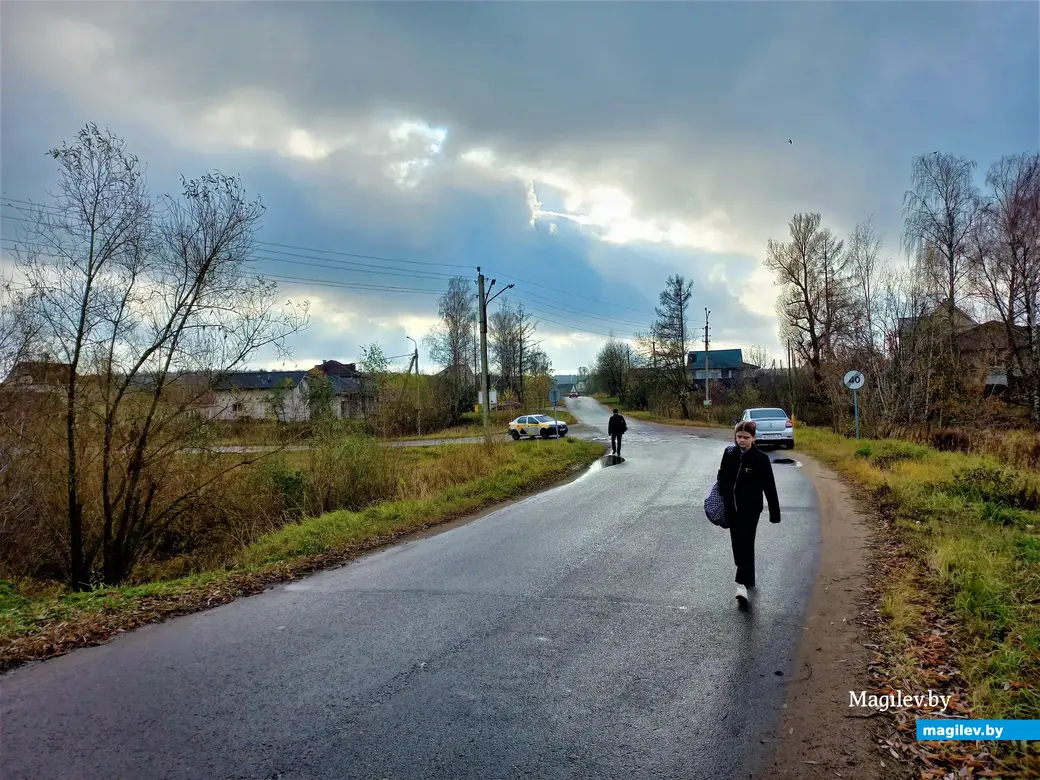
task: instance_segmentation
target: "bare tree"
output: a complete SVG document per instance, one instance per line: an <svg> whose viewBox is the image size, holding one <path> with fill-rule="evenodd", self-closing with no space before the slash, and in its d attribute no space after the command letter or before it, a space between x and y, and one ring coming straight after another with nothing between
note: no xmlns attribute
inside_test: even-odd
<svg viewBox="0 0 1040 780"><path fill-rule="evenodd" d="M818 388L823 384L823 361L833 353L833 333L841 308L831 302L844 293L846 280L834 266L835 257L840 251L832 235L821 227L822 219L820 213L794 214L789 224L790 241L786 243L769 240L767 247L767 265L774 273L781 290L777 302L777 312L780 318L781 340L791 340L796 351L812 369L814 386Z"/></svg>
<svg viewBox="0 0 1040 780"><path fill-rule="evenodd" d="M49 151L59 168L58 189L51 204L25 209L29 222L17 253L18 266L32 292L42 345L65 364L63 448L68 579L75 588L87 588L99 553L104 583L124 581L140 558L149 553L206 488L248 458L202 473L181 451L206 420L198 411L226 375L265 347L284 348L284 338L305 325L305 311L290 304L281 310L274 284L249 273L253 236L264 209L258 200L250 200L237 179L215 173L182 182L181 198L152 199L146 188L141 165L119 138L90 124L79 132L74 143ZM57 453L39 452L45 462Z"/></svg>
<svg viewBox="0 0 1040 780"><path fill-rule="evenodd" d="M477 318L472 280L459 276L450 279L447 292L439 298L438 309L441 322L431 330L424 339L433 362L451 370L460 384L464 379L464 367L470 362L473 345L473 324Z"/></svg>
<svg viewBox="0 0 1040 780"><path fill-rule="evenodd" d="M871 355L877 355L879 348L878 316L877 312L878 304L877 299L881 283L881 253L882 241L870 219L857 225L848 243L848 258L852 285L858 300L854 306L857 321L855 331L858 335L859 344Z"/></svg>
<svg viewBox="0 0 1040 780"><path fill-rule="evenodd" d="M649 337L644 336L638 341L645 356L648 351L653 353L651 361L654 372L678 405L684 420L690 418L689 400L690 396L689 352L692 345L691 326L689 320L688 308L692 295L692 281L685 280L681 275L672 275L667 280L658 305L655 309L656 316Z"/></svg>
<svg viewBox="0 0 1040 780"><path fill-rule="evenodd" d="M968 250L979 292L989 307L997 312L1004 325L1006 340L1005 366L1009 374L1016 369L1025 386L1033 424L1040 426L1040 262L1040 152L1007 156L990 166L986 179L991 195L972 234Z"/></svg>
<svg viewBox="0 0 1040 780"><path fill-rule="evenodd" d="M936 302L946 313L945 339L955 382L959 381L959 356L956 344L958 309L966 295L969 280L968 245L981 213L979 193L973 182L974 162L966 159L936 152L914 158L910 188L904 195L904 246L917 254L935 290Z"/></svg>
<svg viewBox="0 0 1040 780"><path fill-rule="evenodd" d="M467 369L475 346L474 327L477 317L472 280L458 276L450 279L447 292L439 299L439 313L441 320L424 339L433 361L448 369L447 391L449 395L450 423L456 423L465 407L469 406L473 392L472 377L467 377Z"/></svg>

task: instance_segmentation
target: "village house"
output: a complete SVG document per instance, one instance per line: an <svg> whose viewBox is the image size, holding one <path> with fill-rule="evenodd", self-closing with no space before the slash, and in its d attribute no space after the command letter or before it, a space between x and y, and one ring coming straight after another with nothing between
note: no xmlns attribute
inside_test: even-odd
<svg viewBox="0 0 1040 780"><path fill-rule="evenodd" d="M23 389L34 392L59 391L67 387L70 375L70 364L45 359L21 361L16 364L2 383L11 388Z"/></svg>
<svg viewBox="0 0 1040 780"><path fill-rule="evenodd" d="M688 370L691 381L695 384L704 382L706 377L711 380L729 386L734 385L740 381L753 375L759 370L759 366L743 361L742 349L725 349L708 351L689 351L688 356Z"/></svg>
<svg viewBox="0 0 1040 780"><path fill-rule="evenodd" d="M308 400L318 376L325 377L331 384L332 414L339 419L361 418L375 402L375 388L357 369L355 363L347 364L328 360L310 370L278 371L256 370L227 372L219 376L196 371L172 377L171 385L197 394L192 401L201 417L218 420L252 420L275 419L285 422L309 421L312 411ZM69 365L46 360L19 362L3 382L4 389L38 392L60 392L68 383ZM136 377L133 386L141 391L155 385L152 375L143 374Z"/></svg>
<svg viewBox="0 0 1040 780"><path fill-rule="evenodd" d="M1016 325L1011 331L1018 360L1010 348L1008 330L1003 321L995 320L980 323L959 308L953 308L954 347L961 359L961 365L969 382L981 387L986 396L1006 394L1014 385L1019 360L1026 359L1028 348L1028 328ZM928 336L927 325L942 326L950 319L949 311L941 302L930 315L900 319L897 333L900 344L911 345L915 339ZM944 327L943 332L950 334Z"/></svg>
<svg viewBox="0 0 1040 780"><path fill-rule="evenodd" d="M345 364L332 360L328 360L308 371L269 371L265 370L230 372L218 378L202 410L202 414L212 419L228 420L261 419L278 419L284 422L296 422L309 420L313 412L310 401L314 384L322 378L331 382L332 412L337 419L361 419L374 401L374 389L356 368L356 364Z"/></svg>

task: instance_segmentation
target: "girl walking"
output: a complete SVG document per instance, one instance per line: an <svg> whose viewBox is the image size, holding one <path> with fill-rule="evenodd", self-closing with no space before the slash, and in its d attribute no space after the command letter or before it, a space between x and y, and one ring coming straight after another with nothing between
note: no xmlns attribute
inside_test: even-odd
<svg viewBox="0 0 1040 780"><path fill-rule="evenodd" d="M768 504L770 522L779 523L781 519L777 493L770 458L755 446L756 422L744 421L737 424L735 431L736 447L728 447L722 458L717 478L728 521L736 573L736 597L741 608L746 609L750 605L748 588L755 588L754 545L758 522L764 507L763 496Z"/></svg>

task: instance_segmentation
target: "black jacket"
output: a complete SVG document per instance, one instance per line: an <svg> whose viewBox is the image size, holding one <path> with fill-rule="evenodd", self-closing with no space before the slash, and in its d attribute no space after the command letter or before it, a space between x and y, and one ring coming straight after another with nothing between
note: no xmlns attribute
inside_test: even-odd
<svg viewBox="0 0 1040 780"><path fill-rule="evenodd" d="M725 503L727 519L757 521L763 510L763 494L768 503L770 519L773 523L780 523L780 507L771 462L765 453L753 446L744 454L737 445L728 448L722 458L717 478L720 492Z"/></svg>
<svg viewBox="0 0 1040 780"><path fill-rule="evenodd" d="M608 429L608 434L612 436L624 434L627 430L627 424L624 417L619 414L614 414L609 418Z"/></svg>

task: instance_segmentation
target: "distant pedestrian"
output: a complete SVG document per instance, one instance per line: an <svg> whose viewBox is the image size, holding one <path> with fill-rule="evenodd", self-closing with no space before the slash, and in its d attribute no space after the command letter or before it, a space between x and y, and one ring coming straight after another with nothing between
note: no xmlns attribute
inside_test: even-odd
<svg viewBox="0 0 1040 780"><path fill-rule="evenodd" d="M755 446L756 422L745 421L737 424L735 430L735 446L729 447L723 455L717 478L728 521L736 574L736 597L742 609L749 606L748 588L755 588L755 571L754 548L757 527L763 508L763 494L768 505L770 523L779 523L781 519L777 491L769 457Z"/></svg>
<svg viewBox="0 0 1040 780"><path fill-rule="evenodd" d="M622 436L627 430L627 424L624 417L620 414L618 409L615 408L608 424L608 430L611 440L612 455L620 456L621 450Z"/></svg>

